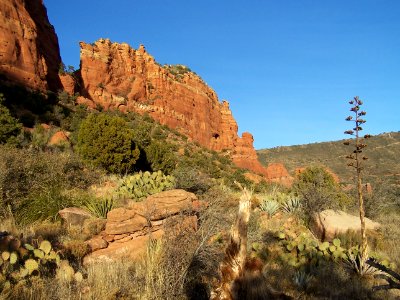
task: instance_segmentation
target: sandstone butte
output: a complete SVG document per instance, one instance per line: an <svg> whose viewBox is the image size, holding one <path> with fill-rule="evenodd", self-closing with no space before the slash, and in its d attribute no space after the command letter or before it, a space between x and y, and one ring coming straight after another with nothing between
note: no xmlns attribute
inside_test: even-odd
<svg viewBox="0 0 400 300"><path fill-rule="evenodd" d="M237 166L247 169L272 181L290 182L291 178L282 164L275 164L265 168L259 162L253 144L253 136L246 132L238 136L238 126L231 112L227 101L220 102L215 92L198 76L183 66L161 67L142 45L136 50L125 43L119 44L106 39L101 39L92 44L80 43L80 70L75 73L75 79L67 75L59 75L58 71L61 61L57 36L52 25L48 21L46 10L41 0L0 0L0 41L2 45L0 56L0 79L24 85L33 89L58 91L61 87L69 93L79 92L81 96L77 100L92 107L101 106L105 109L117 109L124 112L132 111L142 114L147 113L158 122L178 131L206 148L218 151L226 151Z"/></svg>

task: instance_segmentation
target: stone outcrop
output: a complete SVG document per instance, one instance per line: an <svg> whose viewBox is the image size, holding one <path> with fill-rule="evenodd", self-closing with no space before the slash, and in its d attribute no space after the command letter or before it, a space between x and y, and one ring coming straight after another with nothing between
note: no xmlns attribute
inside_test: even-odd
<svg viewBox="0 0 400 300"><path fill-rule="evenodd" d="M291 185L293 181L293 177L289 175L288 171L287 170L282 163L269 163L266 169L266 176L269 181L274 182L278 182L283 184L287 186Z"/></svg>
<svg viewBox="0 0 400 300"><path fill-rule="evenodd" d="M148 113L152 118L165 125L178 131L207 148L218 151L227 149L236 165L269 178L274 177L259 163L253 144L253 136L249 133L243 133L241 138L237 135L238 129L237 123L233 117L227 101L220 102L216 94L201 78L184 66L160 66L142 45L136 50L124 43L120 44L114 43L107 39L101 39L93 44L80 43L81 51L81 62L80 71L81 85L79 103L83 103L92 107L99 105L107 109L118 109L125 112L132 111L143 114Z"/></svg>
<svg viewBox="0 0 400 300"><path fill-rule="evenodd" d="M70 145L70 143L69 139L70 133L62 130L55 132L50 138L48 144L49 146L62 145Z"/></svg>
<svg viewBox="0 0 400 300"><path fill-rule="evenodd" d="M99 261L109 261L124 258L139 259L146 249L148 238L157 239L162 237L166 228L169 230L197 230L197 217L193 214L200 209L206 207L206 203L199 201L194 194L181 190L170 190L150 196L140 203L134 203L128 207L112 209L108 214L105 229L96 236L86 242L93 252L84 258L84 264Z"/></svg>
<svg viewBox="0 0 400 300"><path fill-rule="evenodd" d="M85 220L91 218L92 216L89 212L81 208L75 207L68 207L59 211L58 213L63 221L66 225L67 226L83 226Z"/></svg>
<svg viewBox="0 0 400 300"><path fill-rule="evenodd" d="M346 213L342 211L337 211L328 209L314 215L313 219L312 226L314 232L321 240L325 240L330 241L335 238L336 234L345 233L350 230L353 231L360 231L360 218ZM374 230L380 227L380 224L369 219L365 217L365 224L367 230Z"/></svg>
<svg viewBox="0 0 400 300"><path fill-rule="evenodd" d="M61 61L59 50L58 40L53 27L49 22L46 9L43 4L42 0L0 0L0 80L15 83L34 89L41 90L49 90L56 91L61 88L60 80L58 76L58 71Z"/></svg>

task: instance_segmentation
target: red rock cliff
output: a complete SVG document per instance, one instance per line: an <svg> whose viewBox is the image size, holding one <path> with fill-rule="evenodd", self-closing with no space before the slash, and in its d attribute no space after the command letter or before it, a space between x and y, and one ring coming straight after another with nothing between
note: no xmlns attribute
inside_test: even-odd
<svg viewBox="0 0 400 300"><path fill-rule="evenodd" d="M61 87L58 75L58 69L61 62L57 37L53 27L49 22L46 9L41 0L0 0L0 70L1 80L17 83L34 89L43 90L51 90L56 91Z"/></svg>
<svg viewBox="0 0 400 300"><path fill-rule="evenodd" d="M107 39L102 39L92 44L80 43L81 51L81 94L92 101L93 106L100 105L107 109L117 109L124 111L146 112L157 121L179 131L206 148L219 151L224 150L229 150L234 162L241 167L263 175L270 179L272 175L259 162L253 146L253 136L249 133L244 133L241 138L237 136L238 126L232 115L227 101L220 102L215 92L198 76L183 66L167 66L163 67L156 63L154 59L145 49L142 45L136 50L125 44L112 43Z"/></svg>

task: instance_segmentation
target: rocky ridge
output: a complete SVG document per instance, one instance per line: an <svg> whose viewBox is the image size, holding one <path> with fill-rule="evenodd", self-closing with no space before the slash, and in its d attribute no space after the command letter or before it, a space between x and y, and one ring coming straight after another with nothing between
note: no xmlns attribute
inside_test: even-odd
<svg viewBox="0 0 400 300"><path fill-rule="evenodd" d="M113 43L107 39L101 39L92 44L80 42L80 69L73 76L59 73L61 61L57 36L53 27L49 22L42 0L0 0L0 42L2 46L0 52L0 80L23 85L32 89L44 91L50 90L56 92L62 88L70 94L80 92L79 102L94 108L99 106L106 110L115 109L125 112L147 113L155 120L185 135L190 139L211 150L224 151L229 155L237 166L247 169L272 181L280 181L282 173L286 179L286 173L283 166L264 168L258 160L253 144L253 136L246 132L238 136L238 125L233 117L227 101L220 101L216 93L197 75L182 65L160 66L142 45L136 50L125 43Z"/></svg>
<svg viewBox="0 0 400 300"><path fill-rule="evenodd" d="M286 179L288 174L282 165L276 170L273 165L268 169L264 168L258 161L256 152L253 146L253 136L247 132L243 133L241 138L237 135L238 127L226 100L220 102L216 93L197 75L184 66L160 66L141 44L137 51L126 44L113 43L108 39L101 39L92 44L80 43L81 51L81 63L80 67L81 93L80 101L93 107L99 105L107 109L117 109L124 112L133 111L143 114L147 113L154 119L164 125L177 130L208 149L219 151L227 150L236 165L261 175L270 180L279 180L282 173Z"/></svg>

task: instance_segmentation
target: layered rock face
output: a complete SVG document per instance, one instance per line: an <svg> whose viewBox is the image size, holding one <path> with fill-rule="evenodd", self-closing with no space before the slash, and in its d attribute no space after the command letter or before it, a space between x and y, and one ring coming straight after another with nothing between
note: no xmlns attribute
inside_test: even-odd
<svg viewBox="0 0 400 300"><path fill-rule="evenodd" d="M49 22L42 0L0 0L0 80L20 84L36 90L51 90L56 92L61 88L71 94L78 92L82 95L79 101L93 107L99 105L107 109L118 109L125 112L130 111L146 113L159 122L178 131L207 148L218 151L227 150L235 163L240 167L248 169L269 179L278 179L260 164L253 146L253 136L249 133L244 133L241 138L237 134L238 126L231 112L227 101L220 102L215 92L198 76L183 66L169 66L163 67L156 63L153 57L141 46L136 50L125 44L112 43L106 39L102 39L92 44L80 43L81 51L81 68L74 78L67 74L59 75L58 72L61 61L57 36L53 27Z"/></svg>
<svg viewBox="0 0 400 300"><path fill-rule="evenodd" d="M42 0L0 0L0 70L1 80L3 80L29 87L36 90L49 90L56 91L61 87L58 75L58 69L61 62L57 37L53 27L49 22L46 10L43 4Z"/></svg>
<svg viewBox="0 0 400 300"><path fill-rule="evenodd" d="M145 252L149 238L158 239L162 237L167 229L169 234L177 232L189 234L197 230L197 219L195 212L200 210L203 205L194 194L181 190L169 190L150 196L142 202L133 203L129 208L117 208L110 211L107 215L105 230L96 236L86 242L91 249L92 253L85 257L84 264L101 261L110 261L127 257L135 260L140 259Z"/></svg>
<svg viewBox="0 0 400 300"><path fill-rule="evenodd" d="M140 113L147 113L153 118L161 123L179 131L208 149L219 151L228 150L233 160L238 166L263 175L270 179L268 172L259 162L253 144L253 136L249 133L243 133L242 137L237 136L238 126L232 115L227 101L220 102L215 92L198 76L183 66L160 66L142 45L136 50L125 44L112 43L107 39L102 39L92 44L80 43L81 51L81 64L80 68L81 86L81 93L86 99L80 98L80 102L94 106L100 105L107 109L118 109L122 111L134 111Z"/></svg>

